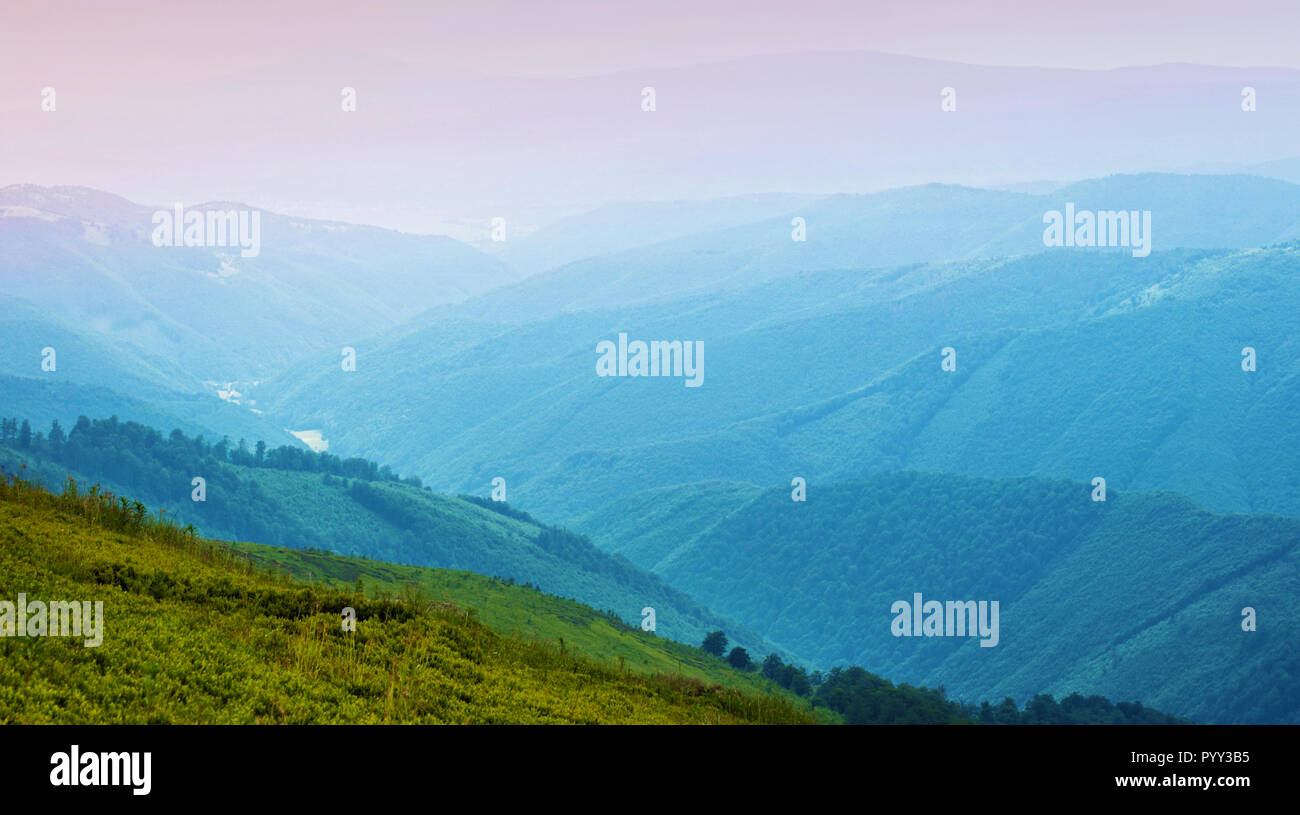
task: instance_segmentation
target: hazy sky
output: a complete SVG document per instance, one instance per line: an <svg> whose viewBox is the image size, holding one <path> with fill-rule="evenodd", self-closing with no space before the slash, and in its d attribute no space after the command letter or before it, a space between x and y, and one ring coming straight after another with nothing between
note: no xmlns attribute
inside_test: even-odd
<svg viewBox="0 0 1300 815"><path fill-rule="evenodd" d="M764 53L815 50L867 49L981 64L1092 68L1172 62L1300 67L1300 5L1292 0L1094 0L1072 3L995 0L799 0L669 0L626 2L619 0L457 0L366 0L222 0L218 2L177 2L173 0L7 0L0 32L0 60L10 63L4 74L32 79L46 71L74 69L113 79L143 79L158 71L193 71L200 75L257 66L285 59L308 60L342 54L366 54L433 61L491 74L526 76L588 75L635 67L678 65Z"/></svg>
<svg viewBox="0 0 1300 815"><path fill-rule="evenodd" d="M1140 86L1105 77L1082 91L1082 78L1050 70L1029 75L966 71L960 118L933 120L938 91L957 70L891 63L872 74L860 61L771 61L742 69L668 70L759 55L878 51L967 64L1097 70L1178 62L1225 66L1300 68L1300 3L1295 0L1020 2L1001 0L780 0L556 0L445 2L389 0L198 0L7 0L0 18L0 183L93 185L149 204L224 199L305 215L381 224L414 231L481 232L486 217L500 213L523 225L620 198L700 197L768 191L866 191L886 183L1011 182L1157 167L1157 162L1251 162L1291 156L1300 74L1221 72L1193 87L1182 73L1183 98L1149 74ZM1097 129L1095 156L1049 154L1056 131ZM1180 132L1207 138L1142 144L1143 133L1170 122L1169 116L1188 116ZM1247 83L1261 86L1260 115L1243 119L1235 95ZM1041 137L1038 167L1027 160L1020 116L1033 117ZM862 149L806 173L800 161L860 141ZM659 84L666 95L655 117L638 110L641 85ZM360 102L355 117L339 114L339 92L357 86ZM41 112L41 90L57 89L57 113ZM899 171L896 155L920 155L921 164ZM1126 143L1112 140L1120 127L1132 135Z"/></svg>

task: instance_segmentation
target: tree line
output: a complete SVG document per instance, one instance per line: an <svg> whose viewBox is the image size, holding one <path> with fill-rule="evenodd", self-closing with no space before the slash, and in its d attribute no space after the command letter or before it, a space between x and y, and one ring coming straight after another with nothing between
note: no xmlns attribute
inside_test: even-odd
<svg viewBox="0 0 1300 815"><path fill-rule="evenodd" d="M761 671L764 677L802 697L810 697L813 707L825 707L840 714L848 724L988 724L992 725L1085 724L1151 725L1190 724L1189 720L1171 716L1143 706L1140 702L1112 702L1103 696L1072 693L1058 701L1050 694L1038 694L1021 707L1009 696L995 706L986 701L976 705L949 700L943 688L934 689L894 683L857 666L835 667L825 673L787 663L774 652L758 663L752 660L745 648L737 646L727 651L728 641L723 630L707 633L700 648L741 671Z"/></svg>
<svg viewBox="0 0 1300 815"><path fill-rule="evenodd" d="M201 435L191 438L178 429L165 438L158 430L132 421L122 422L116 417L93 420L81 415L70 432L65 432L58 419L53 421L48 434L33 431L29 419L0 418L0 444L48 457L71 466L87 465L96 471L116 452L129 451L181 468L199 462L227 463L239 466L305 472L319 472L342 478L403 483L422 487L419 477L401 478L387 465L381 466L362 457L342 458L326 452L316 452L304 447L287 445L271 448L261 439L251 445L243 438L233 443L228 436L211 443Z"/></svg>

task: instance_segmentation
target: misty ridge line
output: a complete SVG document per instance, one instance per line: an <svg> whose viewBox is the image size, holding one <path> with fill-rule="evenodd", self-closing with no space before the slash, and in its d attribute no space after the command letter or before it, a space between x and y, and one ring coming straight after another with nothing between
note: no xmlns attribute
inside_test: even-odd
<svg viewBox="0 0 1300 815"><path fill-rule="evenodd" d="M492 293L545 281L541 276L575 264L605 258L615 263L620 253L656 247L673 252L675 241L701 240L714 233L724 238L735 230L771 228L774 242L766 251L775 250L780 221L799 211L799 242L824 243L817 237L829 217L838 240L853 238L845 233L845 217L862 220L867 226L884 217L876 202L887 208L892 197L914 198L916 193L937 187L952 187L955 191L992 196L988 202L1013 207L1022 202L1028 216L1035 205L1089 181L1142 181L1145 175L1172 180L1192 180L1203 185L1227 178L1253 178L1280 186L1260 192L1276 194L1300 186L1281 178L1264 175L1141 173L1096 177L1058 185L1058 192L1030 192L996 187L931 183L899 186L871 192L815 195L782 216L756 214L718 223L708 219L709 206L724 207L744 197L689 199L689 203L703 208L697 228L674 223L648 241L631 238L609 243L610 227L583 221L588 217L597 218L619 204L602 205L509 241L513 253L484 248L494 242L470 241L441 233L409 233L360 223L325 221L266 213L302 228L303 233L374 229L395 238L446 241L510 272L445 303L475 303ZM171 209L153 211L151 243L156 247L237 247L246 260L260 256L263 245L261 230L263 210L239 205L232 209L210 204L187 208L177 202ZM1134 257L1148 257L1152 250L1152 209L1083 209L1072 202L1042 213L1044 228L1040 245L1049 248L1132 247ZM23 201L28 190L66 190L108 196L112 205L125 204L148 212L148 208L111 193L83 187L42 188L31 185L0 187L0 196L11 193L9 206L0 203L0 217L30 217L20 210L28 208L92 224L129 225L128 219L67 210L56 202ZM1009 213L1006 243L994 256L1032 252L1029 234L1013 231L1018 218ZM670 203L643 200L635 204L651 208L617 225L627 231L643 218L659 218ZM950 227L951 212L921 210L922 223L933 221L935 227ZM559 239L568 248L559 262L547 262L548 243ZM1177 210L1172 214L1175 233L1192 215ZM573 250L583 239L597 244L588 252ZM861 240L869 242L883 239L868 231ZM306 245L299 236L292 245L297 252ZM856 213L838 207L868 207ZM1117 187L1114 196L1133 194ZM865 248L853 242L855 252ZM1186 245L1180 239L1172 247Z"/></svg>
<svg viewBox="0 0 1300 815"><path fill-rule="evenodd" d="M732 56L672 67L652 64L598 75L525 79L521 77L419 76L425 80L450 87L473 86L476 80L497 97L497 121L551 125L552 119L535 114L538 109L554 111L556 121L581 113L604 115L612 125L623 126L645 82L659 83L656 111L702 118L743 98L747 83L769 88L774 97L795 105L803 97L819 103L793 112L804 119L825 112L821 94L831 101L864 84L871 89L865 100L854 96L848 107L861 107L861 101L879 100L884 116L904 118L899 125L921 135L943 131L931 118L932 113L966 111L1004 113L1009 105L995 103L1001 90L1023 92L1018 112L1035 109L1045 111L1036 129L1071 121L1070 115L1057 113L1044 89L1063 81L1071 83L1070 96L1084 108L1099 101L1115 101L1115 117L1139 116L1150 98L1180 120L1160 119L1169 130L1201 110L1232 110L1237 89L1250 90L1252 111L1256 86L1265 110L1271 99L1288 99L1299 73L1293 68L1158 63L1088 70L965 62L913 56L872 49L800 50ZM283 122L294 133L327 126L334 111L387 123L427 123L415 97L416 77L358 68L337 82L345 98L333 105L325 93L300 111L301 120ZM834 192L846 189L828 168L845 157L837 146L818 163L801 169L787 162L772 167L763 181L755 183L763 157L753 145L747 145L740 170L697 171L720 174L722 182L712 187L729 194L752 194L761 189ZM925 176L974 185L989 180L990 173L972 173L969 168L987 162L987 154L974 147L964 164L935 156L933 173L913 168L887 174L861 172L847 187L891 188L923 181ZM594 155L602 163L582 181L597 188L571 199L585 204L655 197L648 185L619 173L625 166L617 155ZM356 206L390 209L379 221L409 230L421 230L410 210L422 206L413 184L383 185L389 190L401 189L400 205L380 190L363 189L368 200ZM486 214L468 171L451 192L427 212L458 212L476 219ZM1203 139L1194 145L1172 144L1167 169L1208 161L1241 158L1244 151L1228 152ZM1100 155L1110 155L1110 169L1131 170L1150 162L1109 134ZM495 157L481 139L440 145L487 166ZM543 209L552 214L565 209L537 194L501 202L513 211ZM297 92L307 73L257 72L258 84L281 83L288 94ZM1042 163L1023 172L1003 162L996 181L1021 184L1048 171ZM348 207L320 199L297 212L338 218ZM570 146L571 134L555 133L554 142L544 142L538 165ZM1101 163L1076 159L1065 175L1074 178L1098 173ZM255 120L266 112L247 108L248 100L217 97ZM949 89L963 96L960 108L950 93L951 108L941 108L934 94ZM452 117L476 121L479 112L452 104ZM664 131L644 126L643 143L664 142ZM1278 156L1281 146L1269 142L1256 151L1258 156ZM680 183L665 191L664 200L679 198L688 185ZM285 199L301 202L312 197L298 189L286 190ZM837 120L823 117L812 125L832 133ZM573 82L581 88L604 82L588 95L573 95ZM410 144L399 140L380 146L404 152ZM375 182L387 180L386 167L374 166ZM52 86L49 91L47 114L56 111ZM762 114L752 112L745 124L764 122ZM815 91L819 78L833 82L824 91ZM618 93L626 93L627 110L622 109ZM239 85L255 75L237 74ZM527 170L519 160L510 171ZM1009 130L1004 137L1015 140L1018 131ZM816 150L817 141L799 146ZM539 166L539 176L553 171ZM394 95L405 104L391 104Z"/></svg>

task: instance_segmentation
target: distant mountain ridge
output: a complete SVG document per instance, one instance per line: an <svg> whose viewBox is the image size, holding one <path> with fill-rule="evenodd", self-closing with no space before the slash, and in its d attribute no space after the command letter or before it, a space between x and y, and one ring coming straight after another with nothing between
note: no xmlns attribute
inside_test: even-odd
<svg viewBox="0 0 1300 815"><path fill-rule="evenodd" d="M239 246L154 246L154 212L172 213L172 204L148 207L94 189L19 185L0 188L0 241L8 250L0 256L0 293L37 303L53 315L107 334L148 354L170 358L196 379L248 379L265 375L301 355L395 324L433 305L457 300L508 281L512 275L503 264L449 238L408 235L376 228L287 217L260 211L260 251L256 257L242 257ZM255 210L242 204L186 205L186 211Z"/></svg>
<svg viewBox="0 0 1300 815"><path fill-rule="evenodd" d="M461 70L427 70L387 56L302 63L287 59L236 69L214 65L201 102L187 99L190 77L161 75L94 94L98 78L84 77L76 107L53 117L25 101L31 83L13 87L0 179L73 178L141 200L170 202L176 187L214 191L202 197L295 201L303 212L378 211L387 225L416 232L440 220L477 224L485 236L495 215L530 226L548 221L543 212L629 200L664 201L784 191L800 195L879 190L935 181L980 186L1220 163L1242 165L1296 155L1294 133L1300 130L1300 71L1289 68L1173 64L1094 70L976 65L873 51L838 51L757 55L682 66L648 66L594 76L548 78L485 76ZM187 155L225 156L235 149L250 161L189 162L181 178L143 176L106 145L138 146L137 128L152 122L161 143L181 144ZM356 115L340 112L339 89L348 86L360 94ZM1258 110L1242 111L1242 88L1257 90ZM58 172L33 165L33 156L59 155ZM640 107L646 86L657 91L653 113ZM943 111L944 88L955 90L955 110ZM65 117L78 116L83 128L58 127ZM348 201L337 204L344 182Z"/></svg>
<svg viewBox="0 0 1300 815"><path fill-rule="evenodd" d="M1044 252L1044 214L1072 204L1080 211L1152 211L1152 250L1167 251L1183 248L1251 248L1300 239L1300 185L1249 175L1183 175L1147 173L1090 179L1036 194L931 183L860 195L842 194L794 201L781 214L716 228L702 216L699 231L601 254L600 250L611 243L610 208L572 218L521 240L513 252L526 256L534 245L559 242L576 255L585 246L589 255L450 307L438 307L416 324L465 317L500 322L532 321L571 311L627 308L747 286L804 272L854 268L873 270L928 262L992 259ZM670 229L672 206L630 208L619 234L640 236L646 219L650 234ZM792 241L794 217L802 219L806 240ZM715 203L726 214L733 206L729 200ZM697 203L685 211L709 210Z"/></svg>
<svg viewBox="0 0 1300 815"><path fill-rule="evenodd" d="M1299 378L1288 315L1298 304L1296 243L1276 243L1297 229L1300 187L1259 178L1152 176L1087 182L1045 197L969 190L967 206L940 189L932 192L964 212L992 199L1033 208L1036 223L1017 222L1037 251L1017 256L877 267L818 251L816 239L794 244L784 224L770 224L772 261L754 241L735 239L731 253L707 254L703 238L684 239L699 249L641 250L571 264L454 309L440 308L359 346L367 365L341 377L326 357L305 360L258 388L268 410L283 422L322 429L342 449L388 460L451 491L474 492L499 475L509 481L516 501L546 517L573 518L614 498L652 487L717 479L773 483L796 474L838 480L901 467L990 476L1111 477L1120 489L1177 490L1218 511L1299 513L1294 435L1284 407ZM1196 245L1241 242L1242 249L1166 248L1136 259L1128 251L1043 248L1041 208L1074 198L1082 208L1106 200L1182 203L1180 220L1157 208L1154 229ZM707 349L704 387L692 390L666 380L596 377L596 344L622 332L636 338L701 340ZM926 189L859 201L885 212L884 201L924 200ZM1241 368L1247 346L1270 364L1248 373ZM956 371L940 370L940 352L957 349ZM878 221L881 240L899 216L896 207ZM1228 448L1230 433L1253 453L1243 460ZM973 229L970 246L988 245L987 230ZM861 223L857 206L846 208L843 224ZM780 252L814 252L803 266ZM1227 204L1206 209L1218 194Z"/></svg>
<svg viewBox="0 0 1300 815"><path fill-rule="evenodd" d="M14 185L0 191L0 373L63 385L59 409L25 399L21 402L37 420L117 413L130 418L216 434L253 435L272 440L285 438L284 428L250 413L251 398L240 398L244 415L236 416L221 403L218 391L248 393L255 382L307 354L328 350L337 359L351 340L397 324L435 304L454 301L514 279L506 265L450 238L407 235L378 228L281 216L258 210L258 255L244 258L239 245L182 247L153 245L154 212L174 213L170 203L158 208L133 203L119 196L87 188ZM185 212L250 211L246 205L217 202L186 207ZM53 368L43 367L46 347L56 354ZM28 397L40 388L29 381L23 387ZM135 409L143 401L165 411ZM85 388L109 388L116 397Z"/></svg>

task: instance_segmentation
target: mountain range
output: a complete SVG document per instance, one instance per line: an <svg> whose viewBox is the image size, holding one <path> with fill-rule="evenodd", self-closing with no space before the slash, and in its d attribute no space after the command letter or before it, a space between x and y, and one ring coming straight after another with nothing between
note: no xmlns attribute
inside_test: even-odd
<svg viewBox="0 0 1300 815"><path fill-rule="evenodd" d="M152 503L207 535L522 581L606 610L624 625L653 605L663 636L693 644L720 628L735 642L821 670L854 663L898 681L940 687L963 701L1077 692L1140 699L1172 714L1210 722L1298 722L1289 634L1300 540L1300 435L1288 409L1299 399L1300 186L1226 165L1200 174L1143 173L1001 188L930 184L856 195L791 193L603 205L492 246L262 212L261 254L247 258L231 247L157 247L150 237L155 208L85 188L4 187L0 199L0 415L27 419L44 435L57 419L68 433L0 441L0 464L57 485L67 475ZM1001 602L1002 636L996 648L968 639L891 637L891 605L918 592L935 599ZM1067 210L1151 212L1150 251L1044 245L1045 215ZM697 388L683 376L601 376L602 344L661 341L699 348ZM208 479L208 501L190 500L193 476ZM1259 613L1258 630L1242 629L1243 609ZM320 457L294 438L312 432ZM221 201L194 210L244 209ZM509 503L487 498L499 484Z"/></svg>

